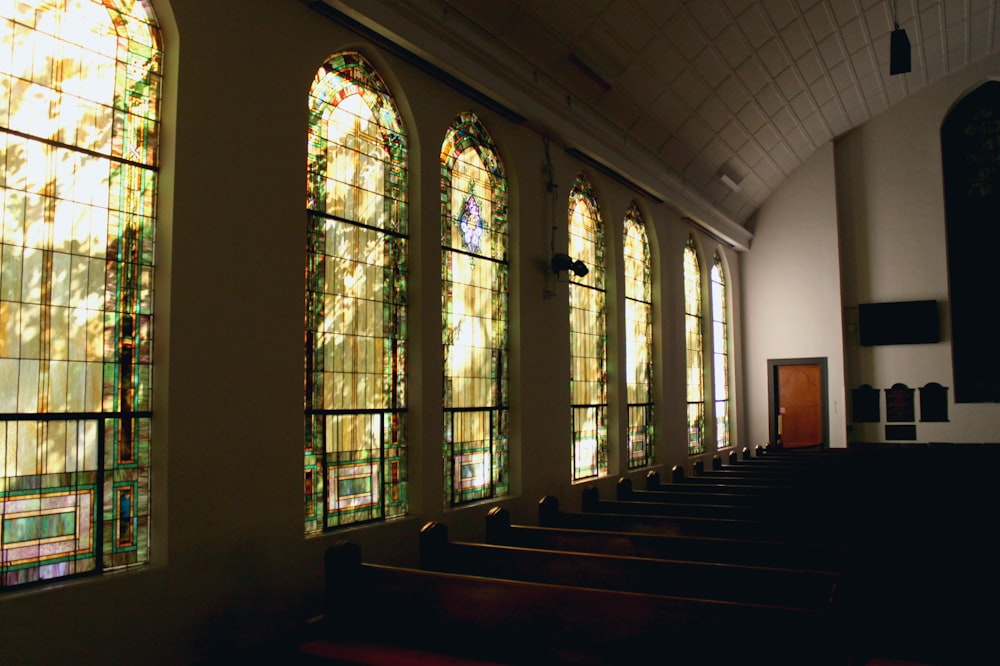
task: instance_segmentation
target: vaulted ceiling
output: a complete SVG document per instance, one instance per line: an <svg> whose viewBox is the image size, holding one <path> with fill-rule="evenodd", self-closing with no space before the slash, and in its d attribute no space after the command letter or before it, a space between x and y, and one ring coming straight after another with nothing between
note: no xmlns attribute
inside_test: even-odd
<svg viewBox="0 0 1000 666"><path fill-rule="evenodd" d="M673 201L683 212L737 232L792 171L819 147L949 73L1000 50L1000 9L996 0L322 0L328 5L502 104L566 146L592 158L652 196ZM897 23L909 39L912 70L890 75L890 35Z"/></svg>

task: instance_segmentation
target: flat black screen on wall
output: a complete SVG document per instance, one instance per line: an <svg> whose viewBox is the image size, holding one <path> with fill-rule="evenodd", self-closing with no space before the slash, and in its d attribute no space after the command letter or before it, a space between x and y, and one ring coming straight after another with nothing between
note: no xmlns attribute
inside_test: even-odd
<svg viewBox="0 0 1000 666"><path fill-rule="evenodd" d="M860 304L858 313L859 341L862 346L936 343L940 341L940 330L937 300L908 301Z"/></svg>

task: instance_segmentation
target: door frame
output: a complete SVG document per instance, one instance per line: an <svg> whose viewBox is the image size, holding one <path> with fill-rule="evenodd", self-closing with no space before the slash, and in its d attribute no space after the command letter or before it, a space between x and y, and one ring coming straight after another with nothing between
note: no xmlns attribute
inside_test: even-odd
<svg viewBox="0 0 1000 666"><path fill-rule="evenodd" d="M767 359L768 373L768 408L769 442L775 442L777 438L778 426L778 367L790 365L818 365L820 372L820 380L822 423L822 441L819 445L821 449L829 448L829 421L828 380L828 357L811 357L804 358Z"/></svg>

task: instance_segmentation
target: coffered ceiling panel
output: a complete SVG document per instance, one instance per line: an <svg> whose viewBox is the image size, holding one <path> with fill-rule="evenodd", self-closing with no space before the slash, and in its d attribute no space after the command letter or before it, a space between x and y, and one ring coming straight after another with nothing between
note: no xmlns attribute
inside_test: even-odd
<svg viewBox="0 0 1000 666"><path fill-rule="evenodd" d="M799 164L819 147L945 75L1000 50L1000 10L993 0L327 0L326 4L413 51L461 80L500 101L538 126L658 196L681 201L695 213L741 226ZM911 43L911 72L890 75L890 35L898 23Z"/></svg>

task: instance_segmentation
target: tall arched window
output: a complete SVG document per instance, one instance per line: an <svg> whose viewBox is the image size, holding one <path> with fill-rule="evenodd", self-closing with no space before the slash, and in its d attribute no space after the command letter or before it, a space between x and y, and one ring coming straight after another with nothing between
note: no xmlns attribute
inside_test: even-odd
<svg viewBox="0 0 1000 666"><path fill-rule="evenodd" d="M630 469L653 463L653 408L651 386L653 371L652 312L652 287L650 249L644 221L637 205L633 202L628 209L624 221L623 246L625 286L626 355L628 427L628 462Z"/></svg>
<svg viewBox="0 0 1000 666"><path fill-rule="evenodd" d="M994 248L1000 241L1000 227L997 223L997 212L1000 208L1000 81L989 81L980 85L959 100L946 116L941 129L941 139L949 299L947 306L949 310L954 397L956 403L1000 403L1000 350L996 343L996 329L992 323L1000 312L995 295L1000 284L995 265L983 255L984 248Z"/></svg>
<svg viewBox="0 0 1000 666"><path fill-rule="evenodd" d="M509 487L508 458L508 314L507 187L503 166L491 137L473 113L461 113L448 131L441 149L442 277L442 317L444 360L444 452L446 504L455 504L507 494Z"/></svg>
<svg viewBox="0 0 1000 666"><path fill-rule="evenodd" d="M686 359L687 426L688 454L696 454L704 452L704 387L702 285L699 259L693 238L689 238L685 246L683 262L684 272Z"/></svg>
<svg viewBox="0 0 1000 666"><path fill-rule="evenodd" d="M607 427L606 321L605 267L604 256L605 238L599 208L588 179L582 173L577 178L570 193L568 221L569 256L584 263L590 270L581 276L569 271L570 340L571 362L571 398L573 445L573 480L579 480L606 475L608 471Z"/></svg>
<svg viewBox="0 0 1000 666"><path fill-rule="evenodd" d="M0 86L0 197L3 203L0 231L0 551L0 589L73 575L119 569L148 562L153 268L162 54L159 30L151 5L142 0L14 3L0 4Z"/></svg>
<svg viewBox="0 0 1000 666"><path fill-rule="evenodd" d="M394 100L376 70L360 53L346 52L331 56L316 73L308 99L306 324L305 329L305 458L304 463L305 531L309 533L348 524L403 516L407 511L406 458L406 285L407 267L406 138Z"/></svg>
<svg viewBox="0 0 1000 666"><path fill-rule="evenodd" d="M716 448L721 449L730 446L729 390L729 346L726 283L725 272L721 256L717 253L714 258L710 276L711 284L711 299L713 327L713 365L714 407L716 427Z"/></svg>

